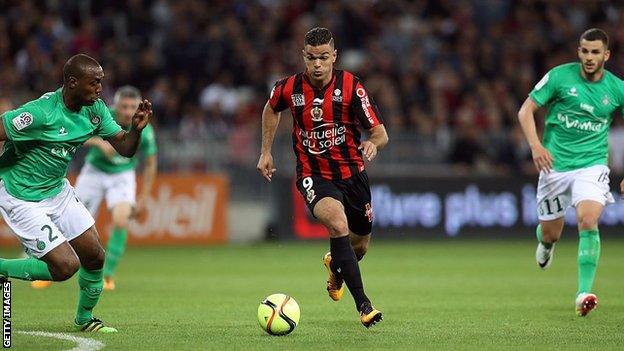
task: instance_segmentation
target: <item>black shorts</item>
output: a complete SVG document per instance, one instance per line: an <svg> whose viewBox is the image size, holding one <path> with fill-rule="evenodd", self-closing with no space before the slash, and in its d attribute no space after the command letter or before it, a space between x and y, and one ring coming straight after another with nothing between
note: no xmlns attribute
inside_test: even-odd
<svg viewBox="0 0 624 351"><path fill-rule="evenodd" d="M311 213L314 215L313 210L317 202L323 198L328 197L334 198L343 204L348 223L349 230L358 235L367 235L371 233L373 215L371 203L371 194L368 177L365 171L363 171L349 178L341 180L331 180L325 179L319 176L312 176L298 179L296 184L299 191L303 197Z"/></svg>

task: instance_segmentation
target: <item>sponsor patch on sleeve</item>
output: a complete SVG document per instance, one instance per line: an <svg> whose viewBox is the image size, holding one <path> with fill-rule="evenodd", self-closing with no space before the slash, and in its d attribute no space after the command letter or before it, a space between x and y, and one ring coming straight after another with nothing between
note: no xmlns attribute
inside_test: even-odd
<svg viewBox="0 0 624 351"><path fill-rule="evenodd" d="M33 118L31 114L27 112L23 112L12 120L12 122L17 131L24 129L33 123Z"/></svg>

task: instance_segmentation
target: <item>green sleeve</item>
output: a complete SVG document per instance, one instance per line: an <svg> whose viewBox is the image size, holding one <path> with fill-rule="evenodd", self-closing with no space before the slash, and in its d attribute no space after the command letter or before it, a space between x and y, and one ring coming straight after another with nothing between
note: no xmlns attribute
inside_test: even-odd
<svg viewBox="0 0 624 351"><path fill-rule="evenodd" d="M96 134L105 139L112 137L118 134L122 129L117 123L112 116L109 110L103 101L99 100L96 104L95 108L98 115L101 116L101 121L98 129Z"/></svg>
<svg viewBox="0 0 624 351"><path fill-rule="evenodd" d="M149 123L143 130L141 135L140 150L144 157L151 156L157 153L157 145L154 130L152 126Z"/></svg>
<svg viewBox="0 0 624 351"><path fill-rule="evenodd" d="M32 103L28 103L16 109L5 112L2 116L2 122L9 140L18 141L28 141L40 139L46 127L47 117L40 107Z"/></svg>
<svg viewBox="0 0 624 351"><path fill-rule="evenodd" d="M549 103L552 99L556 97L557 87L557 76L555 70L550 70L535 86L529 95L534 102L540 107L545 105Z"/></svg>

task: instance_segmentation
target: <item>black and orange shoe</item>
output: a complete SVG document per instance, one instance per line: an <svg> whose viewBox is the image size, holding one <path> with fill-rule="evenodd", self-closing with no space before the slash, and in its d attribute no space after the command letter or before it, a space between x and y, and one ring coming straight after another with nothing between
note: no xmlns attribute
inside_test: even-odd
<svg viewBox="0 0 624 351"><path fill-rule="evenodd" d="M360 311L360 320L363 325L367 328L383 320L382 312L376 309L372 306L370 302L365 302L361 304Z"/></svg>
<svg viewBox="0 0 624 351"><path fill-rule="evenodd" d="M331 299L335 301L339 301L342 297L344 292L344 282L342 278L338 277L332 272L331 267L331 253L329 252L324 255L324 256L322 261L328 272L327 289L329 295Z"/></svg>

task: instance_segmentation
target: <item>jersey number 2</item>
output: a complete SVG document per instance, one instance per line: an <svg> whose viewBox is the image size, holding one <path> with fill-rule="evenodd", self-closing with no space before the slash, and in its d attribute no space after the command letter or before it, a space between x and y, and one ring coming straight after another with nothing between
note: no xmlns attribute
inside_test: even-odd
<svg viewBox="0 0 624 351"><path fill-rule="evenodd" d="M51 242L57 239L58 237L57 235L53 235L53 231L52 229L49 225L44 225L41 229L42 231L47 230L48 230L48 234L49 242Z"/></svg>

